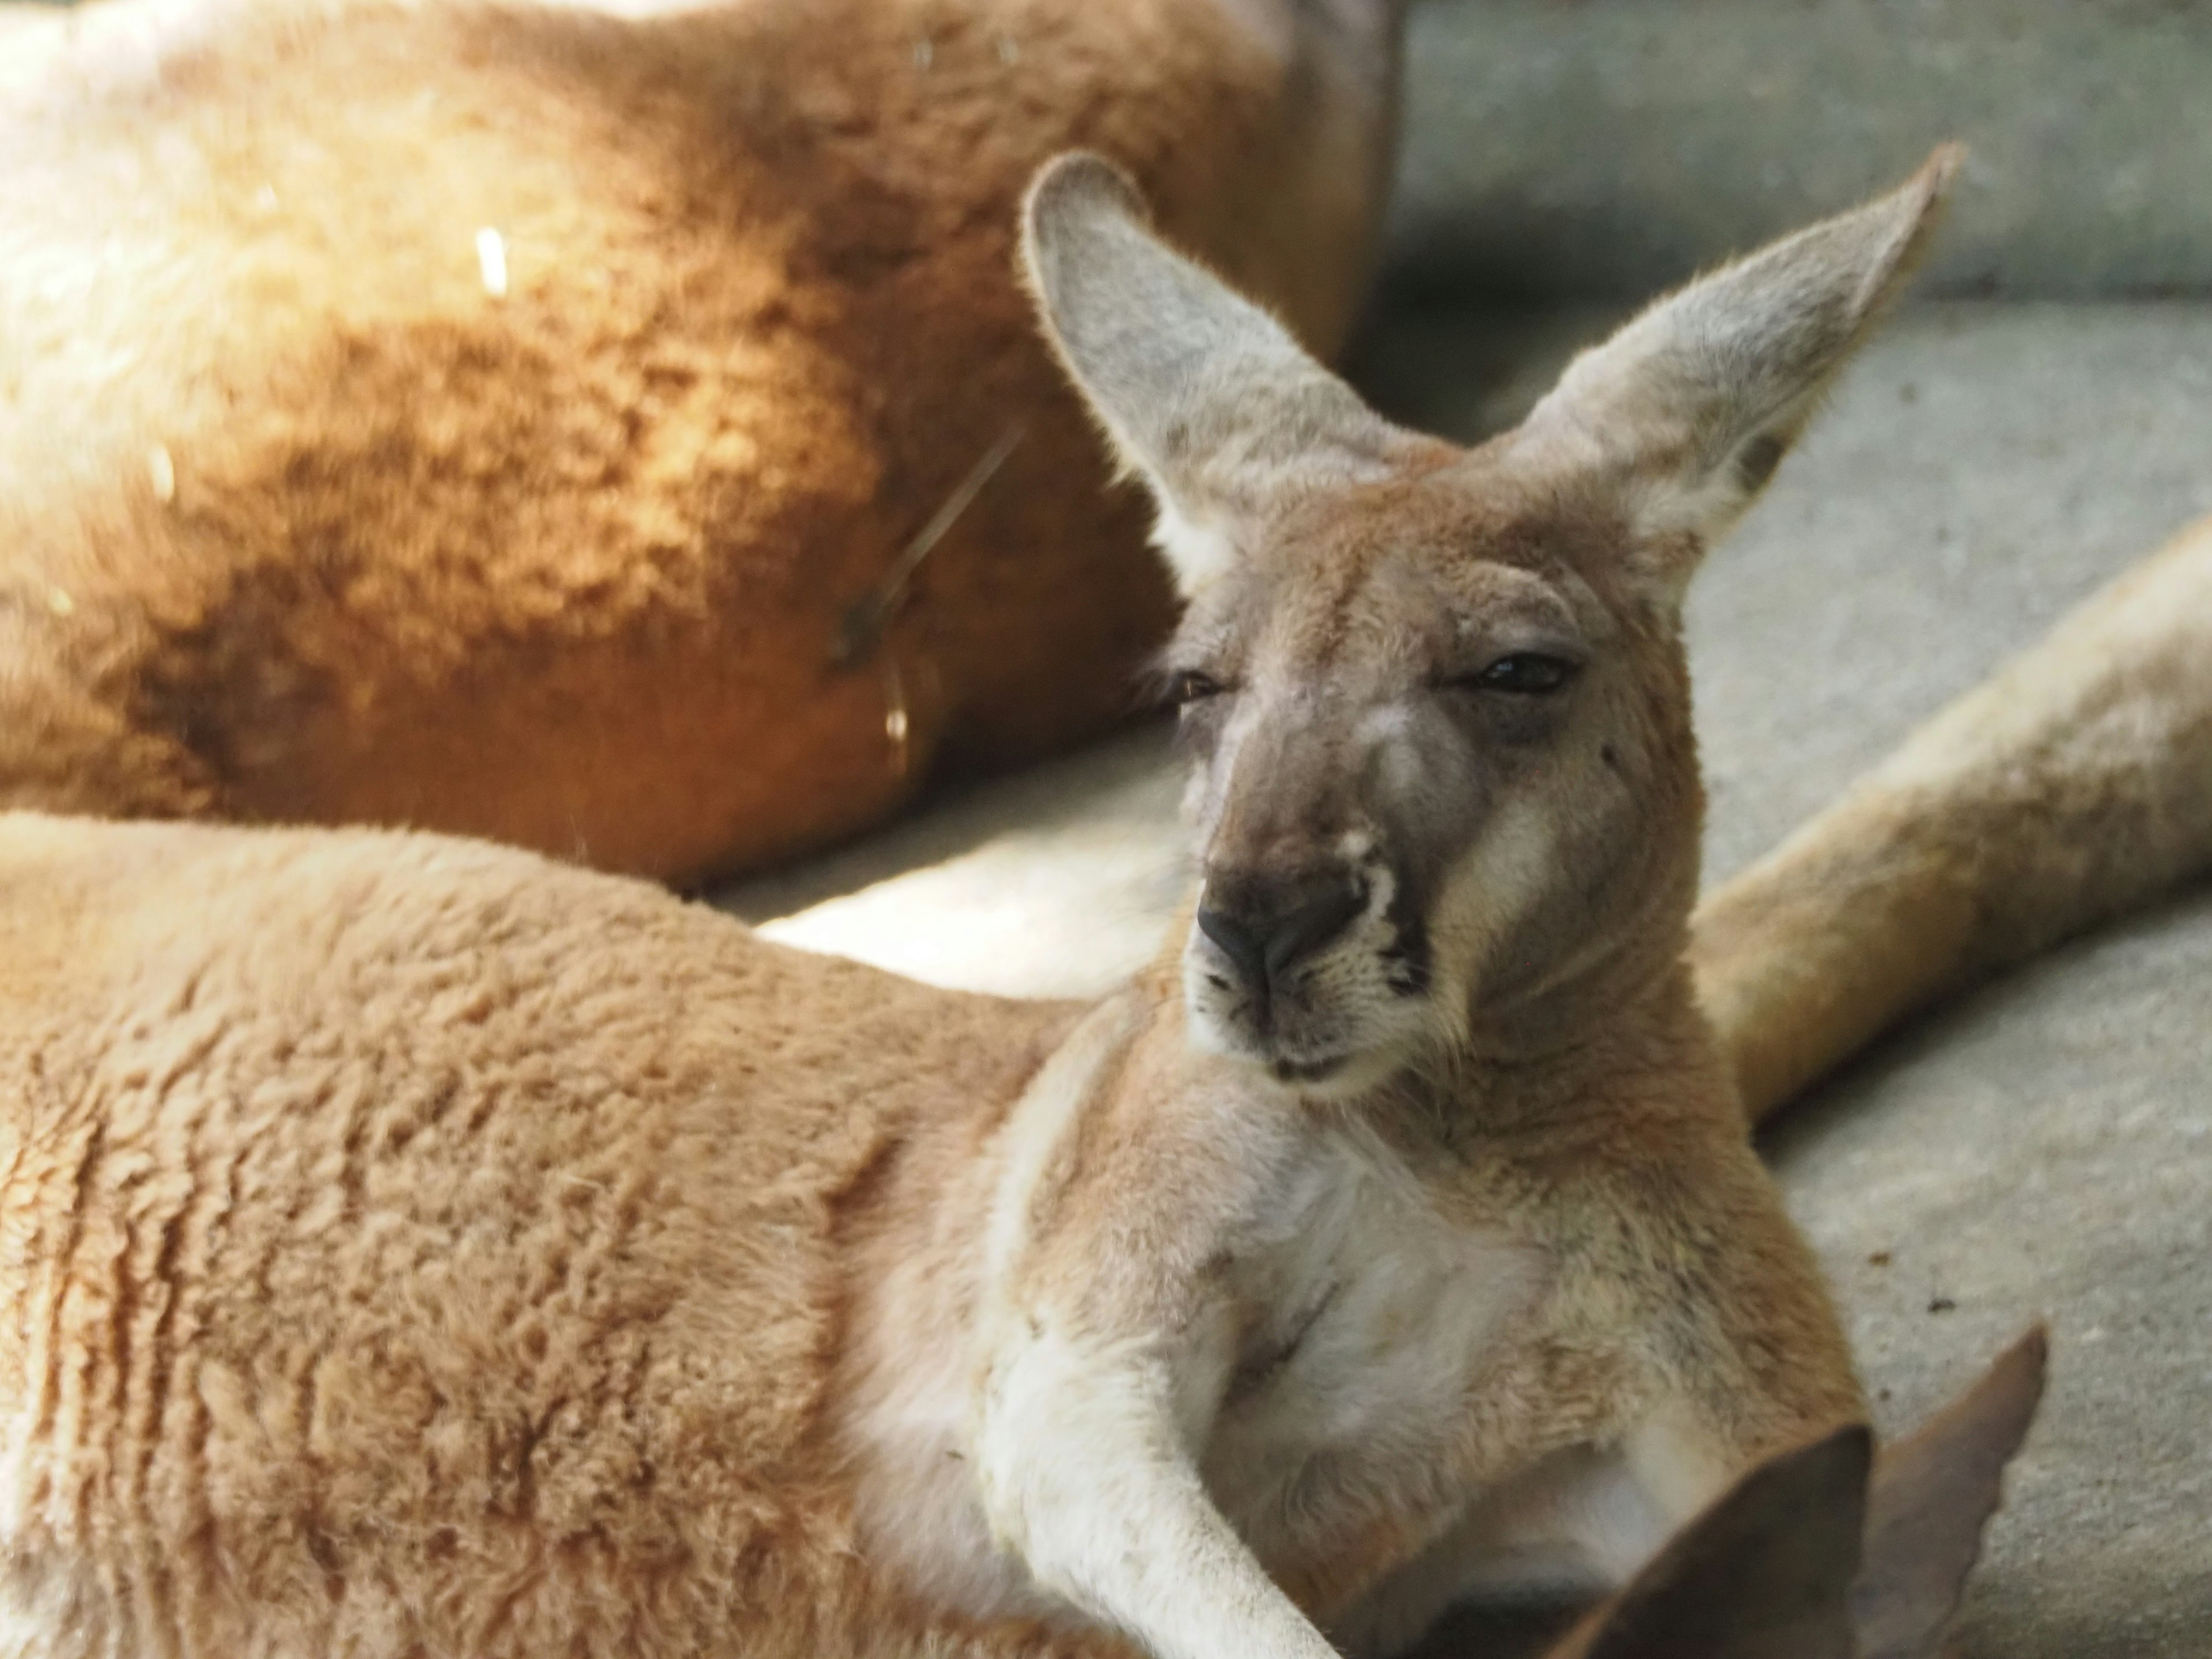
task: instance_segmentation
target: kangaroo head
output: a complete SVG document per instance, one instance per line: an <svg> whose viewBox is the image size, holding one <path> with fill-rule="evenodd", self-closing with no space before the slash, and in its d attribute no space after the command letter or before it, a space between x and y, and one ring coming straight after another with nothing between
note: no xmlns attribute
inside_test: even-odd
<svg viewBox="0 0 2212 1659"><path fill-rule="evenodd" d="M1547 1659L1936 1659L2001 1492L2002 1470L2021 1445L2041 1396L2046 1346L2040 1328L2019 1340L1967 1393L1871 1462L1866 1430L1849 1427L1756 1468L1668 1543L1634 1578L1548 1655Z"/></svg>
<svg viewBox="0 0 2212 1659"><path fill-rule="evenodd" d="M1195 1040L1310 1090L1344 1094L1474 1046L1540 1043L1575 1007L1623 994L1677 961L1695 885L1702 805L1679 614L1685 584L1702 554L1757 493L1912 258L1956 161L1946 149L1898 191L1692 283L1579 358L1521 428L1470 450L1396 428L1373 412L1265 313L1157 239L1127 180L1095 156L1064 155L1040 173L1025 207L1024 260L1048 333L1125 466L1147 483L1158 504L1158 540L1187 605L1165 662L1180 714L1203 886L1182 962Z"/></svg>

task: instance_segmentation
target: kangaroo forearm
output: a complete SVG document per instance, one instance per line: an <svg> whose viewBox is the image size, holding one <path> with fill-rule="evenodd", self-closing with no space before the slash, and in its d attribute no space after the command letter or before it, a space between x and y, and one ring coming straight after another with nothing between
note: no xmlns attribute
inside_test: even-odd
<svg viewBox="0 0 2212 1659"><path fill-rule="evenodd" d="M1700 993L1736 1073L1747 1114L1754 1122L1896 1022L2003 966L2129 909L2212 866L2212 520L2201 522L2076 609L2044 640L1936 716L1841 800L1699 907L1690 952Z"/></svg>
<svg viewBox="0 0 2212 1659"><path fill-rule="evenodd" d="M975 1461L994 1530L1042 1583L1108 1625L1133 1633L1159 1659L1226 1659L1260 1652L1281 1659L1332 1659L1330 1646L1274 1583L1212 1503L1186 1452L1170 1399L1176 1389L1168 1368L1135 1347L1072 1340L1042 1316L1030 1315L987 1366L979 1408Z"/></svg>

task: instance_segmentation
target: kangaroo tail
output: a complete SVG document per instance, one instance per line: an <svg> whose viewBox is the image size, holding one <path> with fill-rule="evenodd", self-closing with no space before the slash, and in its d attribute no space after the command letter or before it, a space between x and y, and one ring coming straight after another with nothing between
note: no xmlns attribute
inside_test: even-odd
<svg viewBox="0 0 2212 1659"><path fill-rule="evenodd" d="M1890 1026L1983 977L2143 902L2212 866L2212 518L2197 523L2072 611L2044 639L1931 719L1833 805L1704 901L1694 917L1690 958L1701 998L1729 1054L1753 1125Z"/></svg>

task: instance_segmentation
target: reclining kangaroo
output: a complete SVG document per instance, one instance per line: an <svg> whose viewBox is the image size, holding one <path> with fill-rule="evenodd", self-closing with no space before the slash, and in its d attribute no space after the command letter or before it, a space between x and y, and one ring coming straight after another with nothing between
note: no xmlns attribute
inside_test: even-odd
<svg viewBox="0 0 2212 1659"><path fill-rule="evenodd" d="M1083 158L1049 169L1029 205L1030 270L1056 341L1124 455L1152 482L1189 614L1175 648L1204 879L1188 938L1138 983L1088 1009L957 994L770 945L659 890L483 845L419 836L94 823L21 815L0 823L0 1607L22 1652L1027 1655L1305 1655L1401 1650L1466 1589L1573 1567L1618 1582L1747 1469L1863 1416L1847 1353L1816 1272L1743 1137L1737 1095L1683 967L1700 805L1675 605L1695 558L1764 479L1921 240L1951 164L1942 155L1899 191L1692 285L1578 362L1522 429L1470 453L1387 427L1254 309L1155 240L1115 173Z"/></svg>

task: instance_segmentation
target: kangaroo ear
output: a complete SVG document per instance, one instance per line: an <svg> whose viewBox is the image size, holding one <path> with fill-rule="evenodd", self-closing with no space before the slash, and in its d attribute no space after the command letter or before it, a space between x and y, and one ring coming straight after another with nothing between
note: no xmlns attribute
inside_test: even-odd
<svg viewBox="0 0 2212 1659"><path fill-rule="evenodd" d="M1220 574L1234 557L1238 530L1285 484L1375 475L1407 437L1368 410L1351 389L1305 353L1276 320L1156 236L1133 185L1097 155L1073 152L1047 164L1032 185L1024 210L1024 270L1048 337L1105 431L1123 468L1143 476L1159 505L1158 541L1186 598Z"/></svg>
<svg viewBox="0 0 2212 1659"><path fill-rule="evenodd" d="M1874 1472L1863 1567L1850 1598L1861 1659L1933 1659L1962 1596L1966 1577L1978 1556L1984 1527L2001 1503L2002 1474L2026 1436L2043 1393L2047 1345L2045 1332L2038 1326L2015 1343L1972 1389L1910 1437L1884 1448Z"/></svg>
<svg viewBox="0 0 2212 1659"><path fill-rule="evenodd" d="M1631 1583L1585 1620L1547 1659L1854 1659L1848 1600L1859 1563L1870 1449L1869 1431L1855 1425L1760 1465L1674 1538Z"/></svg>
<svg viewBox="0 0 2212 1659"><path fill-rule="evenodd" d="M1573 465L1592 465L1627 495L1627 513L1642 553L1677 598L1703 550L1727 531L1767 481L1836 373L1862 340L1924 246L1964 150L1946 144L1899 189L1699 279L1650 307L1604 343L1577 357L1521 428L1523 437L1556 449Z"/></svg>

